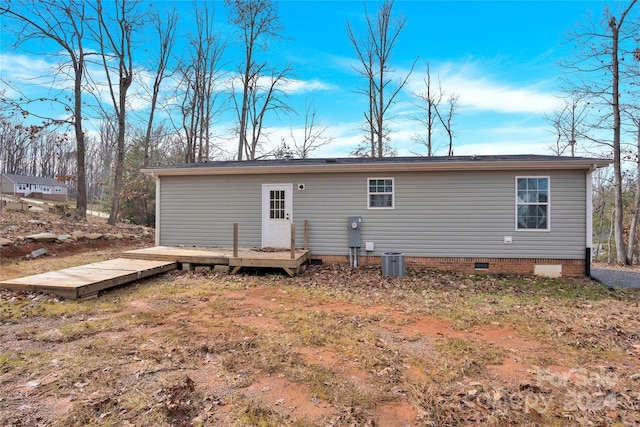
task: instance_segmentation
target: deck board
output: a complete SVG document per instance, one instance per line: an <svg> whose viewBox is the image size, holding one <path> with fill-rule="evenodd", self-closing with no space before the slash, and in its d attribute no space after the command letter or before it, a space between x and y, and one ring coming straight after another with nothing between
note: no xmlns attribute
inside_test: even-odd
<svg viewBox="0 0 640 427"><path fill-rule="evenodd" d="M182 263L187 263L209 265L228 265L229 256L229 252L224 249L220 249L214 248L210 249L206 248L184 248L164 246L155 246L157 247L144 248L127 251L120 255L125 258L141 259L170 261Z"/></svg>
<svg viewBox="0 0 640 427"><path fill-rule="evenodd" d="M177 268L176 262L144 260L118 258L101 262L33 275L19 278L11 279L0 282L0 286L14 290L45 291L70 299L86 298L96 296L99 291L165 272Z"/></svg>
<svg viewBox="0 0 640 427"><path fill-rule="evenodd" d="M297 272L301 265L307 262L311 256L311 251L296 249L294 258L292 258L290 249L276 250L269 250L238 248L238 256L234 257L233 248L190 248L163 246L154 247L138 249L125 252L120 256L128 258L173 261L180 264L187 263L195 265L227 265L234 268L236 272L240 267L282 268L288 273Z"/></svg>

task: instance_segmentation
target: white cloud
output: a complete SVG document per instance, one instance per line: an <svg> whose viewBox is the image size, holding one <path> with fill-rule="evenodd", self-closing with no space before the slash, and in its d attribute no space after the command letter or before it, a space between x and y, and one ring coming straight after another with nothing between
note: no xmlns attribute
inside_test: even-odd
<svg viewBox="0 0 640 427"><path fill-rule="evenodd" d="M33 86L47 90L54 89L63 89L65 79L61 79L57 78L58 70L61 65L48 61L42 56L12 54L2 53L0 56L0 75L2 79L8 81L26 91L26 86Z"/></svg>
<svg viewBox="0 0 640 427"><path fill-rule="evenodd" d="M335 86L320 81L316 79L308 80L309 81L294 79L289 79L284 87L284 91L290 94L299 93L311 92L318 91L323 91L335 89Z"/></svg>
<svg viewBox="0 0 640 427"><path fill-rule="evenodd" d="M491 76L491 72L485 70L476 63L452 63L448 62L438 67L431 67L431 81L433 89L437 89L438 81L441 81L443 90L448 93L454 93L459 95L459 103L460 109L466 109L504 113L532 113L543 114L551 111L559 105L559 99L550 91L544 90L541 83L533 85L518 87L508 83L497 81ZM426 74L415 73L409 84L409 88L414 94L424 91L425 86L424 81Z"/></svg>
<svg viewBox="0 0 640 427"><path fill-rule="evenodd" d="M58 93L73 90L73 73L68 63L48 61L44 56L12 54L0 54L0 75L17 87L27 96L31 96L35 98L58 97ZM96 63L86 63L85 75L91 76L94 88L84 94L84 101L93 104L92 96L96 98L108 109L112 104L103 68ZM149 103L138 82L135 80L130 91L129 106L132 111L140 111L148 107ZM7 86L8 91L5 96L16 97L21 95L13 91ZM135 77L149 78L142 69ZM42 111L42 115L50 115L52 111ZM58 58L66 58L66 56L58 56Z"/></svg>
<svg viewBox="0 0 640 427"><path fill-rule="evenodd" d="M288 94L298 94L319 91L327 91L336 89L336 86L331 84L320 81L319 79L303 80L291 78L283 79L279 88L279 89ZM231 92L233 87L242 88L241 76L234 72L230 77L224 80L219 89ZM258 86L261 88L266 89L271 86L272 80L269 75L262 75L258 81Z"/></svg>
<svg viewBox="0 0 640 427"><path fill-rule="evenodd" d="M54 64L43 59L43 56L26 55L3 53L0 56L0 71L4 77L12 79L28 79L41 76L44 70L52 68Z"/></svg>

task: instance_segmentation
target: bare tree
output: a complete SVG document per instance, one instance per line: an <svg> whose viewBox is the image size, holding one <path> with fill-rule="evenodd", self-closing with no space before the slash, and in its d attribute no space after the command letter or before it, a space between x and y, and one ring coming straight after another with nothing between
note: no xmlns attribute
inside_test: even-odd
<svg viewBox="0 0 640 427"><path fill-rule="evenodd" d="M3 168L2 172L17 174L29 174L29 158L32 157L32 146L42 130L42 126L29 125L25 126L12 119L2 118L0 122L0 162Z"/></svg>
<svg viewBox="0 0 640 427"><path fill-rule="evenodd" d="M240 38L244 48L244 56L240 70L239 77L242 88L242 93L239 101L235 101L239 119L237 160L243 160L243 154L248 146L258 144L254 139L250 144L247 140L252 91L255 91L261 71L265 69L266 63L258 60L259 49L266 50L272 40L280 38L282 30L278 15L277 4L271 0L224 0L230 9L229 18L231 23L237 27L240 33Z"/></svg>
<svg viewBox="0 0 640 427"><path fill-rule="evenodd" d="M378 147L376 136L375 118L376 114L375 77L374 67L375 63L373 49L369 45L363 52L359 53L362 63L362 69L358 72L367 79L367 84L366 88L355 91L366 96L368 103L368 110L364 113L365 121L362 127L364 134L364 140L361 146L357 147L353 154L359 157L377 157ZM383 156L388 155L391 147L387 138L385 138L383 144Z"/></svg>
<svg viewBox="0 0 640 427"><path fill-rule="evenodd" d="M218 106L219 91L217 87L224 74L220 70L222 57L225 47L220 38L214 31L213 11L208 2L194 3L194 19L196 26L196 34L189 38L189 56L184 64L180 66L182 98L181 104L182 128L185 138L185 159L187 163L206 160L210 157L210 135L213 118L217 109L224 106Z"/></svg>
<svg viewBox="0 0 640 427"><path fill-rule="evenodd" d="M304 113L304 126L301 138L297 136L293 129L290 129L290 136L293 143L293 155L299 158L308 158L311 152L316 150L333 142L334 137L326 135L328 128L323 124L317 120L317 113L316 109L312 103L306 103Z"/></svg>
<svg viewBox="0 0 640 427"><path fill-rule="evenodd" d="M85 220L87 204L85 160L85 138L83 126L83 96L86 68L86 58L89 54L85 47L85 31L89 21L85 8L85 2L81 0L71 0L64 2L53 0L29 0L0 3L0 14L16 21L20 27L16 33L18 45L33 40L44 40L53 42L62 49L68 61L68 70L62 65L52 84L52 88L57 78L66 79L66 75L71 76L72 84L71 104L65 104L66 97L55 95L45 98L38 98L38 100L54 104L62 104L62 110L70 115L66 118L45 118L46 121L68 125L74 128L76 144L76 172L77 194L76 217ZM29 115L33 109L29 108L27 100L27 106L19 102L13 102L23 115ZM56 56L60 57L60 52L56 52Z"/></svg>
<svg viewBox="0 0 640 427"><path fill-rule="evenodd" d="M391 64L391 55L401 32L406 22L406 18L392 19L393 0L385 0L379 8L375 17L370 16L366 10L365 2L365 14L367 26L366 35L363 39L358 38L347 21L347 28L348 36L356 51L361 67L356 70L366 79L366 89L358 91L368 96L369 108L365 115L366 128L372 149L371 157L383 157L385 152L385 142L389 140L389 129L387 124L389 108L394 104L396 97L405 85L408 80L417 60L413 62L410 70L404 78L394 86L393 71Z"/></svg>
<svg viewBox="0 0 640 427"><path fill-rule="evenodd" d="M451 94L447 97L446 104L446 110L442 112L442 108L439 106L435 108L438 117L448 137L448 156L454 156L453 143L453 137L455 136L455 132L453 129L453 120L459 98L459 95L455 94ZM445 93L441 93L441 97L443 97Z"/></svg>
<svg viewBox="0 0 640 427"><path fill-rule="evenodd" d="M96 203L106 206L108 199L108 180L113 176L117 142L117 125L107 118L104 118L99 122L96 134L87 139L87 172L88 198L90 209L94 211Z"/></svg>
<svg viewBox="0 0 640 427"><path fill-rule="evenodd" d="M151 15L151 22L158 36L159 45L157 65L152 88L151 89L151 100L149 116L143 142L143 156L142 167L147 167L149 163L149 156L150 140L152 135L154 118L160 92L163 82L168 75L167 68L176 40L176 32L178 20L178 14L175 8L167 12L166 19L163 19L159 12L156 12Z"/></svg>
<svg viewBox="0 0 640 427"><path fill-rule="evenodd" d="M630 219L629 232L627 240L627 256L629 260L629 264L632 264L635 252L637 239L637 230L638 222L640 219L640 156L637 154L634 156L635 164L635 170L636 174L635 179L635 195L633 204L631 207L632 214ZM635 125L636 135L636 154L640 152L640 118L632 116L631 119Z"/></svg>
<svg viewBox="0 0 640 427"><path fill-rule="evenodd" d="M133 64L133 49L132 36L135 28L142 23L142 17L137 12L137 2L133 0L118 0L106 4L110 10L105 10L103 0L97 0L95 7L98 24L94 31L100 50L100 58L107 84L107 89L117 124L117 141L113 189L111 209L108 223L114 225L117 221L120 203L120 197L124 167L125 145L127 122L127 93L133 82L134 71Z"/></svg>
<svg viewBox="0 0 640 427"><path fill-rule="evenodd" d="M259 149L265 140L265 130L264 121L267 114L271 112L277 115L281 112L291 111L290 107L283 99L284 95L281 86L285 84L287 80L286 74L288 70L273 72L269 76L256 74L250 83L248 94L247 125L244 150L245 154L247 160L253 160L259 157Z"/></svg>
<svg viewBox="0 0 640 427"><path fill-rule="evenodd" d="M49 129L40 133L38 138L34 141L32 159L33 165L33 176L54 177L60 173L58 165L58 160L60 159L62 152L65 148L63 145L67 135L60 134L54 130Z"/></svg>
<svg viewBox="0 0 640 427"><path fill-rule="evenodd" d="M555 154L559 156L563 155L569 149L571 157L575 156L575 151L578 139L586 138L587 131L589 126L587 120L589 111L590 103L583 95L575 94L564 100L564 105L560 108L554 110L551 116L546 116L546 120L552 125L557 134L557 138L555 147L550 147Z"/></svg>
<svg viewBox="0 0 640 427"><path fill-rule="evenodd" d="M569 82L572 86L571 91L588 97L590 101L607 107L608 112L600 119L606 129L611 131L611 140L607 144L613 152L614 180L614 233L616 252L616 263L621 264L629 264L633 261L627 254L624 236L624 226L621 143L621 107L622 103L621 78L624 74L621 68L625 56L632 58L637 45L635 38L638 31L637 17L629 15L638 0L633 0L621 8L618 16L608 8L605 8L602 26L595 25L591 20L581 26L571 37L578 47L578 54L564 64L570 73Z"/></svg>
<svg viewBox="0 0 640 427"><path fill-rule="evenodd" d="M623 223L624 219L622 185L621 133L621 112L620 89L620 61L621 33L626 18L631 9L635 4L637 0L633 0L621 14L619 18L610 14L608 10L606 12L610 34L610 43L608 47L610 55L611 73L611 104L613 120L613 137L615 208L614 232L616 247L616 259L619 264L632 264L633 260L633 255L626 252L624 244L624 232ZM636 32L634 30L633 38ZM623 38L626 36L622 33Z"/></svg>
<svg viewBox="0 0 640 427"><path fill-rule="evenodd" d="M430 66L427 61L426 68L426 76L424 80L424 91L413 95L419 100L413 104L420 109L420 115L413 118L420 123L424 129L425 134L415 133L413 140L420 144L425 146L427 156L431 156L435 153L434 138L435 126L438 119L437 109L442 100L442 91L440 86L436 91L432 86L431 79Z"/></svg>
<svg viewBox="0 0 640 427"><path fill-rule="evenodd" d="M187 163L191 163L195 162L195 156L197 141L198 128L199 128L198 101L199 97L196 95L200 92L198 89L197 80L193 76L197 74L191 72L192 66L181 69L182 77L181 84L178 86L183 88L184 92L180 105L181 119L181 127L184 134L184 157L183 161Z"/></svg>

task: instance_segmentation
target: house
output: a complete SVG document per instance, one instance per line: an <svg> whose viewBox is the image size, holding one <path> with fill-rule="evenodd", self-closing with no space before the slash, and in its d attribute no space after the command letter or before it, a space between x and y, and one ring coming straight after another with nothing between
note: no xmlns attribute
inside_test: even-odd
<svg viewBox="0 0 640 427"><path fill-rule="evenodd" d="M143 173L156 178L156 244L164 246L231 247L233 222L238 224L240 247L289 247L292 222L295 229L296 246L302 247L304 221L308 223L308 244L313 258L325 262L344 262L354 257L359 264L381 262L388 253L402 253L406 264L453 271L578 276L589 274L592 239L592 171L612 163L605 159L527 155L490 156L355 158L243 161L216 161L144 169Z"/></svg>
<svg viewBox="0 0 640 427"><path fill-rule="evenodd" d="M30 197L56 201L64 201L68 200L68 185L53 178L48 178L19 175L4 173L0 176L2 194L9 194L21 197Z"/></svg>

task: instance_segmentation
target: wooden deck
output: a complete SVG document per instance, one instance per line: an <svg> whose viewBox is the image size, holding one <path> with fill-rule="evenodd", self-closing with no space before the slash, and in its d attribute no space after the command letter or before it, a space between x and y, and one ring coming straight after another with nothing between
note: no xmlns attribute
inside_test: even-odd
<svg viewBox="0 0 640 427"><path fill-rule="evenodd" d="M178 267L176 262L118 258L101 262L54 271L0 282L0 286L14 290L45 291L69 299L89 298L97 296L99 291L172 270Z"/></svg>
<svg viewBox="0 0 640 427"><path fill-rule="evenodd" d="M309 260L312 252L304 250L272 250L238 249L235 255L233 249L217 248L183 248L159 246L124 252L121 258L34 275L0 282L0 287L17 290L44 291L69 299L89 298L97 296L99 291L178 268L189 269L196 266L211 266L222 265L232 269L232 273L237 273L242 267L281 268L292 277L301 271L301 266Z"/></svg>
<svg viewBox="0 0 640 427"><path fill-rule="evenodd" d="M291 276L295 275L300 272L301 266L307 262L311 256L311 252L307 250L295 250L293 257L290 249L282 250L238 249L236 257L232 248L187 248L163 246L139 249L124 252L121 256L127 258L176 262L182 265L194 266L199 265L211 266L220 265L232 267L232 273L237 273L241 267L281 268Z"/></svg>

